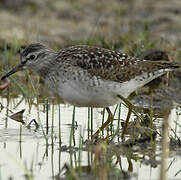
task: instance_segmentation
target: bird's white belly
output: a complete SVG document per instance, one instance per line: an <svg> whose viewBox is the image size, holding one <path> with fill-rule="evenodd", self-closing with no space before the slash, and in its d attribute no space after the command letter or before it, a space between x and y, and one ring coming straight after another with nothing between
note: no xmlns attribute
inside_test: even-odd
<svg viewBox="0 0 181 180"><path fill-rule="evenodd" d="M112 93L103 86L103 87L88 86L84 84L84 85L78 82L74 81L69 82L62 84L60 84L58 89L58 93L63 99L69 103L77 106L90 107L106 107L111 106L115 104L120 102L120 100L115 93Z"/></svg>
<svg viewBox="0 0 181 180"><path fill-rule="evenodd" d="M149 78L144 78L148 75L145 73L141 75L134 78L129 81L124 82L120 83L106 80L108 81L103 80L98 84L92 84L91 81L71 80L66 81L61 83L60 81L55 82L53 81L46 81L47 83L51 88L53 90L61 97L66 101L71 104L78 106L89 107L107 107L121 102L121 99L117 96L119 95L123 96L126 98L131 93L142 86L150 81L156 77L153 76ZM154 75L157 76L159 75Z"/></svg>

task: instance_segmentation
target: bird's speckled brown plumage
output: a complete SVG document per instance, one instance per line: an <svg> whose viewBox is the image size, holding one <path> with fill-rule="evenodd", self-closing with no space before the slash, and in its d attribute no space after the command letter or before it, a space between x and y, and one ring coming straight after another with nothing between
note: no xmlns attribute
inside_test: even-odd
<svg viewBox="0 0 181 180"><path fill-rule="evenodd" d="M70 61L71 59L71 64L75 65L73 66L78 66L88 71L92 76L96 76L101 78L101 79L114 81L119 82L124 82L134 78L146 72L150 73L150 75L155 72L159 70L163 69L163 71L167 69L173 69L178 67L178 65L174 63L162 61L157 62L153 61L150 61L142 60L138 58L129 56L124 53L120 53L115 51L102 48L98 47L86 46L73 46L75 47L70 47L60 51L58 56L56 60L57 62L62 61Z"/></svg>

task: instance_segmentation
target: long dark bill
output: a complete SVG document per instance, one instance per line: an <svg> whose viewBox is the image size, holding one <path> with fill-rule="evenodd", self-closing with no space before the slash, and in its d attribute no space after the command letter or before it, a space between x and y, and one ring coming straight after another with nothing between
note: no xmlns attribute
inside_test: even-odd
<svg viewBox="0 0 181 180"><path fill-rule="evenodd" d="M25 65L22 64L20 64L15 67L10 71L1 77L1 80L3 80L13 74L19 71L23 70L23 66Z"/></svg>

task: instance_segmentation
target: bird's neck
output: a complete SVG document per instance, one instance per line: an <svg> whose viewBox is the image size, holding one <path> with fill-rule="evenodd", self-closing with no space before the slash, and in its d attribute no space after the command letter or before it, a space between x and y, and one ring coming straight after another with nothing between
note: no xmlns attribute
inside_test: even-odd
<svg viewBox="0 0 181 180"><path fill-rule="evenodd" d="M41 61L34 69L34 71L44 79L45 79L47 75L51 73L52 69L55 65L56 52L55 54L53 51L50 55L50 53L44 57Z"/></svg>

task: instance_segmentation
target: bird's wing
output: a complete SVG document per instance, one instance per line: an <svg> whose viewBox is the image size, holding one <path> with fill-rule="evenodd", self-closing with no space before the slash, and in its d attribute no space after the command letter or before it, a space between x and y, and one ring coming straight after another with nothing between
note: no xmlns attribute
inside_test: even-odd
<svg viewBox="0 0 181 180"><path fill-rule="evenodd" d="M61 53L61 57L64 57L64 61L70 60L71 58L71 64L72 62L74 66L82 67L81 68L88 71L92 76L96 76L101 78L101 79L114 81L119 82L129 81L131 79L144 73L145 72L151 73L152 72L156 72L163 69L165 72L178 67L179 66L174 63L163 61L150 61L144 60L134 57L129 56L124 53L120 53L115 51L102 48L98 47L86 46L74 46L65 49L60 52Z"/></svg>

